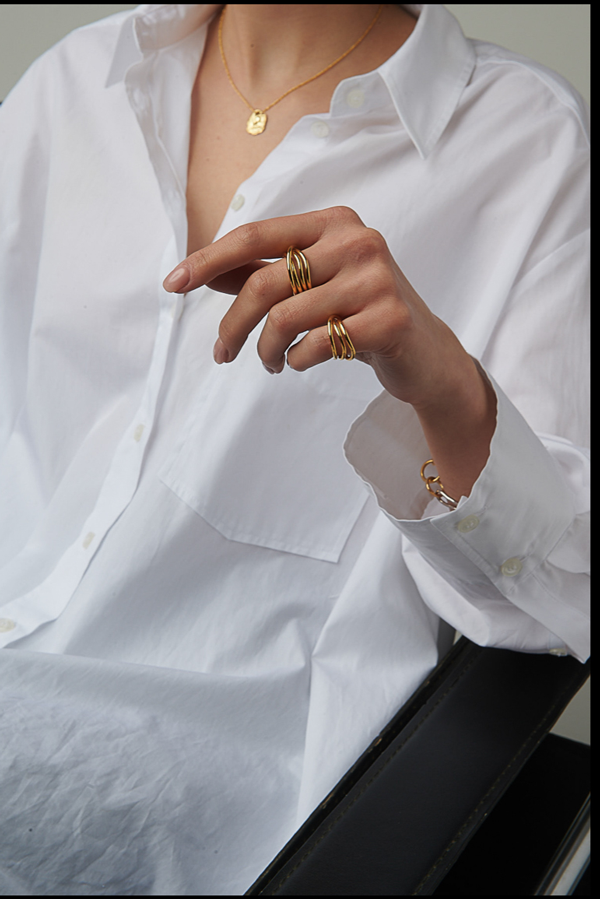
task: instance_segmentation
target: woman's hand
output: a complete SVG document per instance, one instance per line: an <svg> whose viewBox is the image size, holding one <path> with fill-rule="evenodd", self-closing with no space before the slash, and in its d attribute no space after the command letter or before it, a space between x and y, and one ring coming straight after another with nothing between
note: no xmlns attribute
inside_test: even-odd
<svg viewBox="0 0 600 899"><path fill-rule="evenodd" d="M206 284L217 290L238 294L221 322L214 352L216 362L233 362L251 331L267 316L257 347L264 366L273 373L281 371L286 361L291 368L300 372L332 358L327 321L332 314L342 319L356 350L356 358L371 365L384 388L393 396L414 406L445 489L451 496L467 495L486 461L495 422L495 398L490 386L451 330L430 311L399 269L380 233L365 226L356 213L342 206L309 213L245 224L187 258L164 281L165 290L184 293ZM293 296L285 259L272 263L262 261L267 258L284 257L290 245L301 249L310 263L312 289ZM303 332L308 332L297 344L291 345Z"/></svg>

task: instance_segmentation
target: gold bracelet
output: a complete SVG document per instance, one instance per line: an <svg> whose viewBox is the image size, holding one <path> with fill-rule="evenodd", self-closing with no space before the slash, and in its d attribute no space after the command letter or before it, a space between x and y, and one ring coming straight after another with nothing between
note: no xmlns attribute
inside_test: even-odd
<svg viewBox="0 0 600 899"><path fill-rule="evenodd" d="M427 489L439 502L453 510L457 509L458 502L446 493L443 486L440 481L440 476L426 476L425 471L426 467L431 464L435 464L433 458L425 462L421 469L421 477L425 483ZM436 484L436 490L432 485Z"/></svg>

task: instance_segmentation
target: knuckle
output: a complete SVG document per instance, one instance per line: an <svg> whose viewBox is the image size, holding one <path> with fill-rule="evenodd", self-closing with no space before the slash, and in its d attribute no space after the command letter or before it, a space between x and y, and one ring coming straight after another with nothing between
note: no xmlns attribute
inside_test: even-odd
<svg viewBox="0 0 600 899"><path fill-rule="evenodd" d="M360 223L360 218L354 210L346 206L340 205L338 206L331 207L326 211L329 215L329 220L333 225L341 226Z"/></svg>
<svg viewBox="0 0 600 899"><path fill-rule="evenodd" d="M259 305L263 305L272 289L272 279L270 267L260 268L250 276L245 284L250 298Z"/></svg>
<svg viewBox="0 0 600 899"><path fill-rule="evenodd" d="M311 350L315 357L319 358L324 355L326 357L330 356L331 350L330 340L326 330L314 330L309 332L305 339L309 342Z"/></svg>
<svg viewBox="0 0 600 899"><path fill-rule="evenodd" d="M271 325L278 334L287 334L293 327L293 321L294 317L289 305L285 301L273 307L269 313L269 320Z"/></svg>
<svg viewBox="0 0 600 899"><path fill-rule="evenodd" d="M376 263L380 263L386 260L388 255L387 245L382 235L374 229L366 228L349 230L345 235L343 241L343 250L356 266L362 267Z"/></svg>
<svg viewBox="0 0 600 899"><path fill-rule="evenodd" d="M387 254L387 244L381 233L371 228L366 228L363 238L363 242L366 249L369 253L371 257L379 257Z"/></svg>
<svg viewBox="0 0 600 899"><path fill-rule="evenodd" d="M258 223L254 222L250 222L240 226L235 229L235 236L241 247L245 249L251 249L255 247L259 244L260 234L260 229Z"/></svg>
<svg viewBox="0 0 600 899"><path fill-rule="evenodd" d="M207 252L207 249L201 249L188 256L186 260L191 275L191 279L195 279L201 273L205 266L211 262L211 257L210 252Z"/></svg>

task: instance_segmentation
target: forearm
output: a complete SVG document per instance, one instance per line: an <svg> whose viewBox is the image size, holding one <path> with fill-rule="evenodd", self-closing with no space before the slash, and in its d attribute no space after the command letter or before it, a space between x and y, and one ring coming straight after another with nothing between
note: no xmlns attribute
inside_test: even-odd
<svg viewBox="0 0 600 899"><path fill-rule="evenodd" d="M496 396L489 382L474 360L469 356L465 368L450 396L440 388L440 400L425 407L416 409L436 470L428 469L427 474L439 474L441 484L447 494L458 501L461 496L469 496L473 485L486 464L496 423Z"/></svg>

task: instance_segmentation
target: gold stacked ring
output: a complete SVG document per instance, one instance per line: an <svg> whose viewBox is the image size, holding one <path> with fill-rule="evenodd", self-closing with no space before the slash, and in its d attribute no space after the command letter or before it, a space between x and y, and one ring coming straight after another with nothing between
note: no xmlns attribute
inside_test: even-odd
<svg viewBox="0 0 600 899"><path fill-rule="evenodd" d="M351 360L355 358L356 352L355 348L342 320L333 314L328 320L327 324L332 353L334 359L342 359ZM336 335L341 345L341 349L338 349L336 341Z"/></svg>
<svg viewBox="0 0 600 899"><path fill-rule="evenodd" d="M301 251L291 245L288 249L286 256L287 269L292 289L294 295L310 289L312 287L309 263L306 257Z"/></svg>

